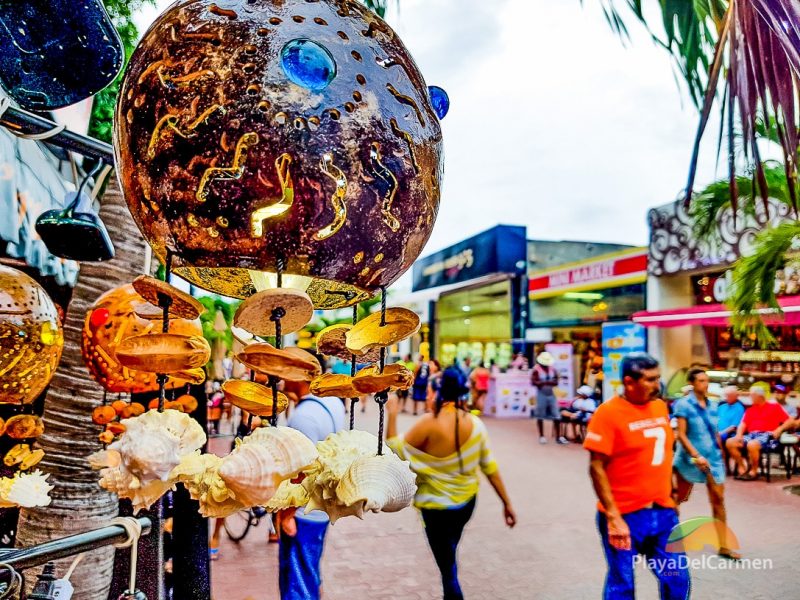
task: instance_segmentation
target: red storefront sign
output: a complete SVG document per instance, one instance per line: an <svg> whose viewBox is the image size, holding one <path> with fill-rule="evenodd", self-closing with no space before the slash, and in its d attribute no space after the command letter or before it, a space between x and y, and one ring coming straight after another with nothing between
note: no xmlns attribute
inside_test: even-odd
<svg viewBox="0 0 800 600"><path fill-rule="evenodd" d="M647 264L648 256L647 249L637 249L623 253L602 257L543 272L532 274L529 281L529 294L532 299L555 296L564 293L608 288L645 282L647 274Z"/></svg>

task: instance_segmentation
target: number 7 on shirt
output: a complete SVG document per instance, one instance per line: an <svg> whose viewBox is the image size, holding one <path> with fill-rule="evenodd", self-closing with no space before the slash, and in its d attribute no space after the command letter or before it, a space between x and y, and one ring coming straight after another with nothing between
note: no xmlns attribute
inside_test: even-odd
<svg viewBox="0 0 800 600"><path fill-rule="evenodd" d="M644 429L643 432L644 438L655 438L654 450L651 465L656 466L661 465L664 461L666 441L666 431L661 427L654 427L652 428Z"/></svg>

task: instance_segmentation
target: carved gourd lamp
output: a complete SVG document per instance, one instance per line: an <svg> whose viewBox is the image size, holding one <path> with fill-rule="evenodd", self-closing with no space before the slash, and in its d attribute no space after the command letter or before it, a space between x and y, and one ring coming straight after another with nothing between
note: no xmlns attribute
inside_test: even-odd
<svg viewBox="0 0 800 600"><path fill-rule="evenodd" d="M0 265L0 403L23 404L33 402L44 390L51 380L60 359L64 344L63 331L55 305L42 287L33 279L21 271Z"/></svg>
<svg viewBox="0 0 800 600"><path fill-rule="evenodd" d="M447 97L439 87L431 91L398 36L379 18L354 0L185 0L172 5L148 30L132 57L123 82L116 111L115 142L118 175L132 215L160 261L170 260L173 272L200 287L231 297L247 298L255 292L275 286L279 271L282 285L306 292L317 309L349 306L390 285L413 264L430 235L437 214L442 173L442 140L439 119L447 111Z"/></svg>

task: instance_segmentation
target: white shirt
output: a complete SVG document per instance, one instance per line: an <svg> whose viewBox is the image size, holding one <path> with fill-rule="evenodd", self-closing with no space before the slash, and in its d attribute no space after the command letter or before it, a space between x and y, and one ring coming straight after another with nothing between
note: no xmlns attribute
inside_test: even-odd
<svg viewBox="0 0 800 600"><path fill-rule="evenodd" d="M327 436L344 428L345 416L344 403L338 398L333 397L319 398L309 395L296 405L288 420L288 426L298 430L305 435L315 443L324 440Z"/></svg>

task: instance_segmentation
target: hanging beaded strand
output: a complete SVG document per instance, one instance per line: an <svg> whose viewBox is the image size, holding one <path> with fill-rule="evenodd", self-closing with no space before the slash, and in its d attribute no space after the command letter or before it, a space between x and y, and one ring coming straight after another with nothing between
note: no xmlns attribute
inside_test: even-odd
<svg viewBox="0 0 800 600"><path fill-rule="evenodd" d="M383 455L383 442L385 418L385 405L388 400L388 389L375 394L375 400L378 404L379 408L378 450L377 455ZM380 326L383 327L386 325L386 287L381 287L381 313ZM383 374L386 358L386 347L381 347L380 352L379 369L379 373Z"/></svg>
<svg viewBox="0 0 800 600"><path fill-rule="evenodd" d="M270 318L275 324L275 348L281 351L283 342L281 324L281 320L286 314L284 307L277 307L272 310ZM272 393L272 413L270 416L270 424L276 428L278 421L278 413L277 409L278 403L278 386L279 378L271 375L269 377L269 383ZM276 268L277 280L277 288L282 288L282 278L285 267L285 260L283 256L278 256Z"/></svg>
<svg viewBox="0 0 800 600"><path fill-rule="evenodd" d="M354 430L355 420L355 407L359 400L358 396L350 399L350 421L349 426L350 430ZM351 378L355 376L356 372L356 355L351 353ZM358 320L358 304L354 304L353 309L352 323L354 327Z"/></svg>
<svg viewBox="0 0 800 600"><path fill-rule="evenodd" d="M158 293L158 299L159 305L162 309L162 333L168 333L169 329L169 310L173 300L167 294ZM156 380L159 386L158 412L163 412L166 398L166 385L168 378L167 374L160 373L156 375ZM165 261L165 282L170 284L171 278L172 260L173 256L172 252L168 249Z"/></svg>

